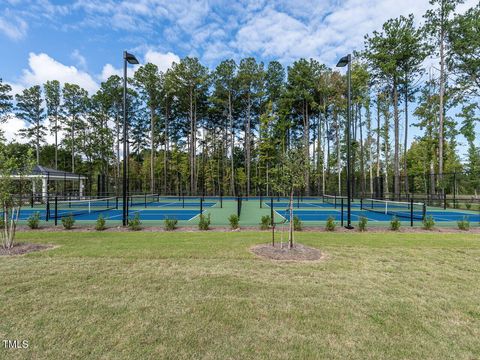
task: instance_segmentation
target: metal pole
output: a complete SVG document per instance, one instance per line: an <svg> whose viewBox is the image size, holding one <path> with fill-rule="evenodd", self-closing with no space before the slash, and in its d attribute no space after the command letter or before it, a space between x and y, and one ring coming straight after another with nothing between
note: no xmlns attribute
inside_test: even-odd
<svg viewBox="0 0 480 360"><path fill-rule="evenodd" d="M123 213L122 220L123 226L127 226L127 173L127 165L126 161L127 155L127 120L126 122L127 114L126 104L127 102L127 68L126 51L124 51L124 55L123 57L124 61L124 65L123 102Z"/></svg>
<svg viewBox="0 0 480 360"><path fill-rule="evenodd" d="M348 94L347 122L347 129L346 127L347 135L347 224L346 229L353 229L353 226L351 224L351 178L351 157L350 153L351 143L350 135L351 121L351 54L348 54L348 68L347 72Z"/></svg>

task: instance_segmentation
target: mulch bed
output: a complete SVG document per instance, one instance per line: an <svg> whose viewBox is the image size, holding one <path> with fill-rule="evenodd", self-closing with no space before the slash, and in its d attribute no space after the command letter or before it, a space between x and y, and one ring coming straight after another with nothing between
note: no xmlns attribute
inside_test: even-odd
<svg viewBox="0 0 480 360"><path fill-rule="evenodd" d="M10 249L6 249L2 247L0 247L0 256L4 256L21 255L26 254L31 252L40 251L52 248L55 246L51 245L41 244L23 243L15 243L13 247Z"/></svg>
<svg viewBox="0 0 480 360"><path fill-rule="evenodd" d="M293 248L291 249L288 248L288 244L284 243L283 246L277 242L274 247L270 244L263 244L254 246L250 249L252 253L258 256L266 259L282 261L317 261L323 259L325 255L321 251L317 249L297 243L295 243Z"/></svg>

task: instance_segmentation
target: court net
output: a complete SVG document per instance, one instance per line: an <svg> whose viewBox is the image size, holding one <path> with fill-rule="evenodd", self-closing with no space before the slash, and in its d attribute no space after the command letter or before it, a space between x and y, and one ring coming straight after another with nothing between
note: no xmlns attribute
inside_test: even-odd
<svg viewBox="0 0 480 360"><path fill-rule="evenodd" d="M393 215L398 217L415 219L422 220L426 217L426 208L425 203L414 202L412 201L408 202L386 200L372 199L363 199L361 202L361 209L374 212L381 213L388 215Z"/></svg>
<svg viewBox="0 0 480 360"><path fill-rule="evenodd" d="M118 197L110 197L108 198L100 198L84 200L66 200L58 201L58 199L50 199L47 203L47 217L53 219L59 219L68 216L78 216L93 213L112 210L118 208Z"/></svg>
<svg viewBox="0 0 480 360"><path fill-rule="evenodd" d="M147 204L149 204L154 203L159 201L159 195L157 194L142 194L138 195L130 195L129 198L129 206L133 207L134 206L145 206L146 208Z"/></svg>
<svg viewBox="0 0 480 360"><path fill-rule="evenodd" d="M345 196L332 195L324 194L323 197L323 202L326 203L333 205L336 207L341 205L343 200L343 204L347 205L347 199L349 199Z"/></svg>

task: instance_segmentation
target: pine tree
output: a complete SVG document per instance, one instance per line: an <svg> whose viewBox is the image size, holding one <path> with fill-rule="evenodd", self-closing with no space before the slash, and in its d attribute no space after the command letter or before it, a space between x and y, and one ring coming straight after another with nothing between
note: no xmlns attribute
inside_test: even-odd
<svg viewBox="0 0 480 360"><path fill-rule="evenodd" d="M41 87L37 85L23 90L22 94L16 94L16 115L30 125L28 128L22 129L19 132L21 137L34 141L36 154L36 160L37 166L40 162L40 146L45 141L46 131L45 125L43 124L45 117L44 109L42 103L43 103Z"/></svg>

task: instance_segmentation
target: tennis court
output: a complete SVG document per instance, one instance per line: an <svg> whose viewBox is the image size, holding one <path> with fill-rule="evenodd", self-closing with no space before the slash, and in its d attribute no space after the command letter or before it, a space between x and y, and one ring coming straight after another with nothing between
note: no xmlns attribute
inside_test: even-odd
<svg viewBox="0 0 480 360"><path fill-rule="evenodd" d="M275 222L290 222L289 199L285 197L266 198L261 196L242 199L238 197L190 197L184 196L170 197L151 194L132 195L128 199L128 217L131 218L138 214L139 218L147 226L161 225L165 219L177 219L180 225L196 225L200 214L210 214L213 226L228 226L229 222L228 218L233 214L239 215L241 226L257 226L262 216L273 215ZM423 203L405 202L371 199L354 199L351 204L351 221L355 224L362 217L366 217L371 225L386 226L395 215L406 225L420 225L425 217L431 216L439 226L456 226L458 221L468 219L472 226L480 226L480 211L476 210L443 209L432 207L426 207ZM46 224L59 224L62 218L71 215L81 224L93 224L101 214L111 225L121 224L123 203L120 197L77 200L49 200L48 204L36 204L31 207L23 207L20 213L20 221L24 222L36 212ZM347 200L343 197L323 196L321 197L294 197L293 202L293 215L298 217L306 226L322 226L329 218L333 218L339 225L347 221Z"/></svg>

